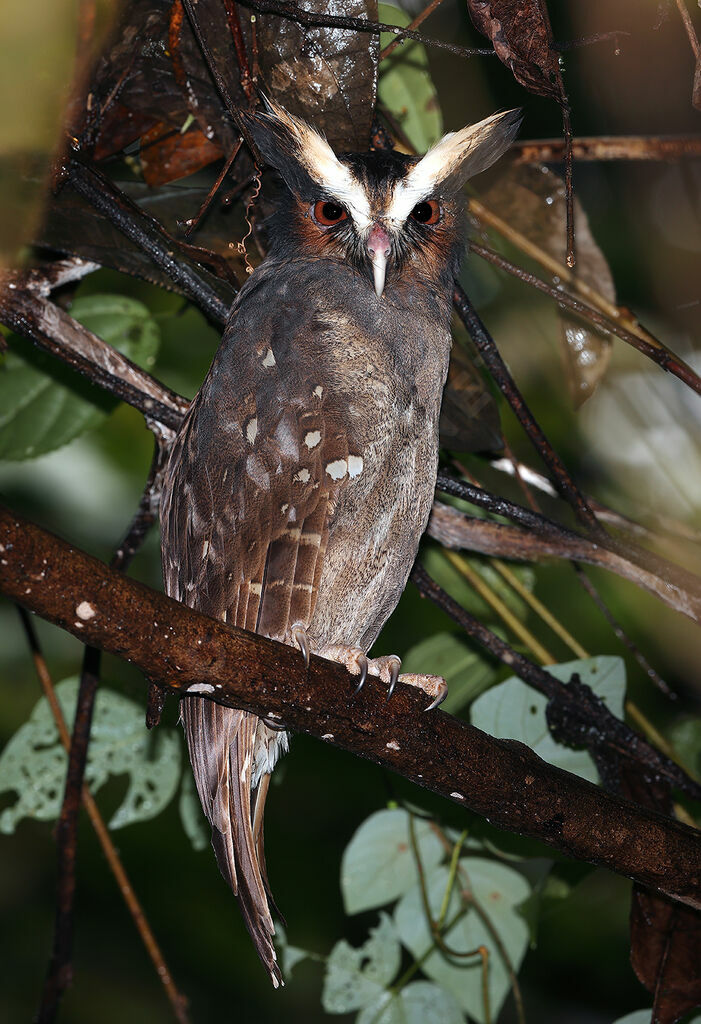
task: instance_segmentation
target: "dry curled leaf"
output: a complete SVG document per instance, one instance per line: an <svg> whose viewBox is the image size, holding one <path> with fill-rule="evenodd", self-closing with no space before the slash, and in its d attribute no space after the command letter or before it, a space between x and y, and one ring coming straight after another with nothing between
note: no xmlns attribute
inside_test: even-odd
<svg viewBox="0 0 701 1024"><path fill-rule="evenodd" d="M375 35L326 27L304 27L290 19L271 16L260 17L258 34L262 79L266 90L293 113L312 123L324 133L334 148L360 151L367 150L376 96L379 55L379 38ZM305 9L327 14L378 20L376 0L306 0Z"/></svg>
<svg viewBox="0 0 701 1024"><path fill-rule="evenodd" d="M637 977L654 996L652 1024L676 1024L690 1011L701 1006L701 913L635 886L631 910L631 961Z"/></svg>
<svg viewBox="0 0 701 1024"><path fill-rule="evenodd" d="M566 257L566 241L561 227L565 219L565 185L561 178L544 166L512 165L505 169L481 200L491 210L551 257L564 265ZM609 364L611 348L611 337L587 322L562 310L560 314L564 358L568 384L576 408L594 393ZM577 225L577 256L576 275L613 303L617 300L613 279L606 259L591 233L587 217L579 201L574 200Z"/></svg>
<svg viewBox="0 0 701 1024"><path fill-rule="evenodd" d="M517 81L532 93L553 98L562 101L565 94L557 53L553 45L553 38L548 13L544 0L467 0L468 11L475 27L492 41L497 56L512 72Z"/></svg>

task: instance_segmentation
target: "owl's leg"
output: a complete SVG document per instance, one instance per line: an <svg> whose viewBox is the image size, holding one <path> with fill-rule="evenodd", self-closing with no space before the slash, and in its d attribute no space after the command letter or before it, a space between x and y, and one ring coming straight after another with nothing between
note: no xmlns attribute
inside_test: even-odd
<svg viewBox="0 0 701 1024"><path fill-rule="evenodd" d="M351 674L361 676L355 692L358 693L364 684L368 674L378 677L388 685L388 699L392 695L397 681L420 688L433 700L425 710L431 710L438 706L447 696L448 686L443 678L435 675L409 673L400 675L401 661L396 655L385 656L369 660L361 649L348 646L335 645L323 648L318 652L320 656L344 665Z"/></svg>

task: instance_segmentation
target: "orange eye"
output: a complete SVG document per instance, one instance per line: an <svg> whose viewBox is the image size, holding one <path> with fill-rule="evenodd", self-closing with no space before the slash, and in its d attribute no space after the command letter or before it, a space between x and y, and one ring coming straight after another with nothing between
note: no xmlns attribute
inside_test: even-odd
<svg viewBox="0 0 701 1024"><path fill-rule="evenodd" d="M340 222L347 218L347 213L345 209L338 204L331 201L317 201L313 208L313 215L318 224L325 226L331 226Z"/></svg>
<svg viewBox="0 0 701 1024"><path fill-rule="evenodd" d="M426 200L416 205L411 212L411 217L421 224L427 224L432 225L438 223L440 219L441 210L438 202L434 200Z"/></svg>

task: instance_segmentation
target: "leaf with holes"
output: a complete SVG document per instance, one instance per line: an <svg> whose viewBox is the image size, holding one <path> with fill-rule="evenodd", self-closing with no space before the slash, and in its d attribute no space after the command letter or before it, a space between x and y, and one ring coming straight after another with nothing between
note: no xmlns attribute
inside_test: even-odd
<svg viewBox="0 0 701 1024"><path fill-rule="evenodd" d="M9 340L10 351L0 366L0 459L19 460L35 457L63 446L84 432L99 425L118 403L84 378L37 349L25 339L12 335ZM70 312L82 324L142 367L149 368L153 365L159 344L159 329L146 306L134 299L115 295L94 295L75 299Z"/></svg>
<svg viewBox="0 0 701 1024"><path fill-rule="evenodd" d="M327 1013L347 1013L364 1007L376 1001L395 977L401 963L401 952L391 919L387 914L381 913L379 926L370 930L370 938L359 948L353 948L344 940L339 941L332 950L327 961L322 997L322 1006Z"/></svg>
<svg viewBox="0 0 701 1024"><path fill-rule="evenodd" d="M96 698L85 777L86 784L94 793L112 776L128 775L129 783L124 799L109 823L110 829L153 818L169 803L175 793L180 775L180 743L175 731L162 728L152 734L145 728L143 707L111 690L100 688ZM0 792L15 791L18 800L0 813L0 832L11 833L22 818L31 817L41 820L53 820L58 816L62 802L67 760L47 701L43 697L35 707L29 719L13 736L0 755ZM76 676L57 684L56 693L67 723L73 723L79 682Z"/></svg>
<svg viewBox="0 0 701 1024"><path fill-rule="evenodd" d="M386 991L373 1003L363 1009L356 1019L355 1024L424 1024L428 1021L435 1021L441 1024L464 1024L465 1019L456 1000L449 991L427 981L417 981L406 986L397 993Z"/></svg>
<svg viewBox="0 0 701 1024"><path fill-rule="evenodd" d="M341 867L341 886L346 912L351 914L390 903L416 883L418 875L409 832L409 813L402 809L385 809L372 814L355 832L344 852ZM439 863L444 855L442 843L427 820L415 818L415 829L417 844L422 863L427 870Z"/></svg>
<svg viewBox="0 0 701 1024"><path fill-rule="evenodd" d="M476 951L483 945L488 951L488 984L492 1019L496 1020L510 986L510 971L517 972L528 945L528 926L517 910L529 896L530 888L523 876L507 866L481 858L466 857L460 860L458 874L449 897L442 938L449 949L460 954L474 953L470 956L449 957L436 948L425 914L421 892L418 885L404 895L397 905L394 917L397 934L415 958L420 959L423 972L453 995L462 1009L477 1021L485 1021L482 982L482 958ZM445 898L449 875L448 867L439 867L426 874L427 897L433 920L437 920ZM462 893L469 894L464 903Z"/></svg>
<svg viewBox="0 0 701 1024"><path fill-rule="evenodd" d="M432 80L425 48L415 40L408 40L400 45L381 65L378 87L378 98L398 124L408 140L417 152L423 153L441 137L443 124L437 93ZM379 4L379 20L386 24L395 24L405 28L411 20L406 13L393 5ZM396 37L388 33L382 33L379 43L383 49Z"/></svg>
<svg viewBox="0 0 701 1024"><path fill-rule="evenodd" d="M511 677L480 696L471 707L471 720L473 725L495 737L515 739L527 744L542 758L552 764L594 782L598 782L598 774L593 761L586 751L572 749L557 743L550 735L545 716L547 698L534 690L516 677ZM600 697L615 716L622 718L626 683L625 664L621 658L609 656L599 656L547 667L547 671L566 684L574 673Z"/></svg>

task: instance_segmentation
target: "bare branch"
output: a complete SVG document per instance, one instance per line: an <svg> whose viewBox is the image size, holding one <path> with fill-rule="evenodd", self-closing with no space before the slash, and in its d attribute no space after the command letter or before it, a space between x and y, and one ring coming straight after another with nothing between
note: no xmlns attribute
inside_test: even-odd
<svg viewBox="0 0 701 1024"><path fill-rule="evenodd" d="M538 838L570 856L607 867L692 906L701 908L701 835L690 828L610 794L581 779L546 764L521 743L496 740L441 712L425 714L426 696L411 686L398 685L396 697L385 703L383 685L371 678L359 696L353 700L354 681L343 667L313 656L308 670L296 649L209 619L124 576L5 509L0 509L0 587L10 598L88 642L133 662L152 678L178 693L196 693L230 706L241 707L386 766L414 782L488 818L499 827Z"/></svg>
<svg viewBox="0 0 701 1024"><path fill-rule="evenodd" d="M586 137L580 136L573 139L572 152L574 160L583 161L616 160L670 161L701 156L701 136L604 136ZM552 138L548 139L514 142L508 151L515 156L516 163L562 163L565 158L566 140Z"/></svg>

